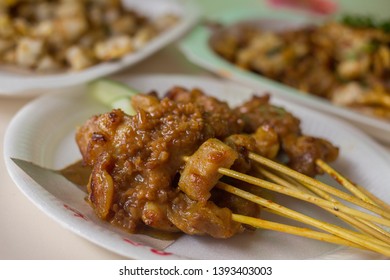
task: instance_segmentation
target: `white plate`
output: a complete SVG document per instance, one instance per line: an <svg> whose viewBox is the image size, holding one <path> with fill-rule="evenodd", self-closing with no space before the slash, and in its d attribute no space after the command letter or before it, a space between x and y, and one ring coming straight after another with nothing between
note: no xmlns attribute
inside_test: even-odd
<svg viewBox="0 0 390 280"><path fill-rule="evenodd" d="M209 41L211 34L210 29L203 25L196 28L181 42L181 49L187 57L192 62L213 72L225 78L239 82L255 89L260 88L265 88L274 94L288 100L302 105L306 107L316 109L330 115L334 115L342 118L357 126L373 137L385 143L390 144L390 122L361 114L343 107L336 106L325 100L313 95L305 94L291 87L282 84L255 73L240 69L219 56L210 48ZM244 21L255 20L261 20L264 27L273 30L278 30L294 26L298 26L313 20L309 18L303 18L298 15L291 14L280 11L261 10L255 5L250 7L232 11L226 11L220 14L214 15L211 20L222 23L228 26Z"/></svg>
<svg viewBox="0 0 390 280"><path fill-rule="evenodd" d="M180 17L180 21L173 27L159 35L139 50L133 53L129 54L118 60L101 63L80 71L70 71L52 74L46 74L34 73L30 71L15 70L17 67L0 67L0 95L9 96L15 96L36 95L51 91L53 89L72 86L82 84L91 80L108 75L133 65L139 62L180 37L195 24L199 16L199 11L193 0L150 0L146 1L130 0L123 0L124 5L137 11L149 17L154 18L168 13L172 13Z"/></svg>
<svg viewBox="0 0 390 280"><path fill-rule="evenodd" d="M62 185L54 190L42 188L23 173L9 158L20 158L48 168L61 168L81 158L74 140L75 128L94 114L107 110L83 93L85 89L81 87L68 94L43 96L29 104L18 113L12 121L6 133L4 151L5 160L9 173L22 192L39 208L67 228L95 243L126 257L143 259L158 258L229 259L364 259L383 258L383 256L355 249L351 249L276 232L260 231L242 234L228 240L218 240L207 237L184 236L168 247L163 254L152 249L155 245L141 240L140 236L126 234L98 220L83 200L84 194L75 187ZM333 165L339 170L388 202L390 198L387 187L390 180L390 159L384 150L373 141L358 130L343 122L274 97L272 103L283 106L298 116L302 121L304 133L328 138L341 148L340 158ZM237 105L250 98L254 92L250 89L229 83L201 77L149 75L129 78L126 82L142 91L156 90L161 93L176 85L201 88L211 95L227 101L232 105ZM286 198L284 203L293 208L332 222L338 223L334 218L314 207ZM80 212L86 219L80 218Z"/></svg>

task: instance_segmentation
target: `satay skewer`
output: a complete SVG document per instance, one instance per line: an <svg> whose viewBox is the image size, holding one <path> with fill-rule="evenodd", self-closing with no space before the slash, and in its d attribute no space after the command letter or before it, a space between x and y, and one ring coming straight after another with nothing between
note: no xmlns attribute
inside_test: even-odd
<svg viewBox="0 0 390 280"><path fill-rule="evenodd" d="M283 186L273 183L245 174L232 170L225 168L219 168L218 171L220 174L234 178L257 186L273 191L297 198L302 200L316 205L325 207L333 209L337 211L341 211L348 214L381 224L388 226L390 226L390 220L380 217L372 215L368 213L359 211L356 209L348 207L338 202L333 202L311 195L304 193L300 191L292 190Z"/></svg>
<svg viewBox="0 0 390 280"><path fill-rule="evenodd" d="M369 192L365 189L353 183L338 172L335 170L325 162L323 160L317 159L316 162L317 166L318 166L325 172L335 179L338 183L347 189L358 197L365 201L382 208L387 211L390 211L390 205L385 202L381 200L373 194Z"/></svg>
<svg viewBox="0 0 390 280"><path fill-rule="evenodd" d="M390 212L390 205L365 189L365 188L357 184L354 184L356 188L357 188L362 192L368 197L372 200L383 209L389 212Z"/></svg>
<svg viewBox="0 0 390 280"><path fill-rule="evenodd" d="M349 191L357 197L366 202L372 204L376 206L378 206L376 203L369 198L352 184L347 180L339 173L323 161L321 160L316 160L316 165L318 166L325 172L335 179L339 184L343 186Z"/></svg>
<svg viewBox="0 0 390 280"><path fill-rule="evenodd" d="M361 225L363 224L370 227L372 229L376 231L376 232L370 231L372 230L367 231L377 237L381 236L383 241L384 239L386 242L390 242L390 232L389 232L385 230L381 227L376 224L371 222L372 221L362 219L360 218L356 218L360 224ZM301 183L309 189L316 192L317 193L324 198L332 201L336 200L333 197L322 191L315 188L315 187L305 183ZM340 212L339 215L340 217ZM343 216L344 218L344 213Z"/></svg>
<svg viewBox="0 0 390 280"><path fill-rule="evenodd" d="M382 216L386 218L386 219L390 219L390 212L386 212L381 208L366 202L356 197L347 194L310 177L300 173L285 166L254 153L250 152L249 153L248 157L253 160L270 168L281 172L302 182L312 185L316 186L317 188L334 195L342 199L364 208ZM384 225L389 225L389 220L382 220ZM333 206L337 209L337 205Z"/></svg>
<svg viewBox="0 0 390 280"><path fill-rule="evenodd" d="M377 212L384 211L378 207L338 190L334 191L332 187L328 186L314 179L250 152L248 157L254 161L252 166L257 166L263 160L271 164L271 169L297 180L290 183L288 187L252 176L230 169L234 162L238 157L236 151L217 139L209 139L192 155L184 158L186 165L182 172L178 185L181 191L196 201L207 201L211 194L210 190L215 187L260 205L266 210L306 224L312 226L365 248L385 255L390 257L390 241L380 233L380 228L376 231L377 224L390 225L390 220L346 206L330 195L336 192L342 193L341 197L347 197L352 201L356 200L368 207L374 208ZM223 175L257 186L303 200L323 208L336 215L340 216L354 224L362 233L354 231L313 218L253 194L224 183L220 180ZM317 184L322 184L326 187L318 187ZM253 160L258 156L261 160ZM329 193L325 191L330 188Z"/></svg>
<svg viewBox="0 0 390 280"><path fill-rule="evenodd" d="M315 193L306 188L302 185L295 182L287 181L287 179L281 178L280 174L279 176L263 168L258 165L255 165L256 170L266 178L278 184L289 188L297 191L301 191L311 195L315 195Z"/></svg>
<svg viewBox="0 0 390 280"><path fill-rule="evenodd" d="M366 248L367 249L380 253L387 256L390 256L390 248L387 244L380 240L358 233L321 221L290 209L275 203L254 195L250 193L221 182L217 182L219 183L215 186L218 188L258 204L264 207L269 208L277 212L282 213L283 216L287 216L293 219L313 226L350 241Z"/></svg>
<svg viewBox="0 0 390 280"><path fill-rule="evenodd" d="M330 232L326 227L334 228L341 231L355 236L382 246L388 247L390 250L390 245L385 242L369 236L359 233L334 225L324 222L318 220L286 207L248 192L240 189L228 184L222 182L218 182L216 186L218 188L236 195L253 202L261 206L266 210L279 215L313 226L331 233L335 234L331 228Z"/></svg>
<svg viewBox="0 0 390 280"><path fill-rule="evenodd" d="M355 218L351 216L333 209L324 207L320 207L331 213L345 222L354 227L360 231L370 235L390 244L390 233L389 233L380 227L375 224L370 222L363 219ZM331 196L327 193L321 190L317 189L313 186L306 184L302 184L296 181L294 183L294 179L288 178L284 179L280 177L282 174L277 175L263 168L256 166L258 171L264 176L269 179L279 184L289 188L317 195L327 200L335 202L336 200ZM287 180L290 179L290 181Z"/></svg>
<svg viewBox="0 0 390 280"><path fill-rule="evenodd" d="M258 228L276 231L287 233L312 239L344 246L353 247L361 249L365 249L365 247L359 245L334 235L316 231L306 228L297 227L256 218L246 216L237 214L232 214L232 220L240 223L249 225Z"/></svg>

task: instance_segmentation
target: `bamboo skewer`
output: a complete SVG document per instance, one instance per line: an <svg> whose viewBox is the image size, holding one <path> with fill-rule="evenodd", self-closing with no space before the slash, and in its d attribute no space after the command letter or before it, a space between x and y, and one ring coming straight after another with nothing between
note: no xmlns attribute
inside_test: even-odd
<svg viewBox="0 0 390 280"><path fill-rule="evenodd" d="M295 182L293 183L286 180L288 179L284 179L277 175L263 168L258 165L255 165L256 170L261 174L267 178L278 184L289 188L293 190L300 191L304 192L311 195L315 195L315 193L309 190L302 185Z"/></svg>
<svg viewBox="0 0 390 280"><path fill-rule="evenodd" d="M378 226L368 221L362 220L358 220L362 223L368 226L373 229L377 232L381 234L382 235L374 234L373 235L382 240L385 241L390 244L390 232L389 232ZM381 236L383 237L380 237Z"/></svg>
<svg viewBox="0 0 390 280"><path fill-rule="evenodd" d="M218 171L219 173L257 186L284 194L290 196L306 201L315 205L333 209L337 211L341 211L354 216L362 218L367 220L372 221L388 226L390 226L390 220L386 219L363 212L357 210L346 206L338 202L333 202L311 195L298 191L289 189L283 186L272 183L255 177L232 170L225 168L219 168Z"/></svg>
<svg viewBox="0 0 390 280"><path fill-rule="evenodd" d="M338 173L337 171L332 168L323 161L318 159L317 161L316 159L316 165L320 167L323 171L327 173L343 186L357 197L366 202L374 205L378 206L376 203L369 198L352 184Z"/></svg>
<svg viewBox="0 0 390 280"><path fill-rule="evenodd" d="M330 209L331 214L332 213L349 224L353 226L359 230L377 238L390 244L390 233L384 230L384 229L377 225L367 220L366 220L359 218L355 218L344 213L340 212L338 213Z"/></svg>
<svg viewBox="0 0 390 280"><path fill-rule="evenodd" d="M354 184L356 188L357 188L362 192L368 197L372 200L383 209L384 209L389 212L390 212L390 205L385 202L371 193L361 186L357 184Z"/></svg>
<svg viewBox="0 0 390 280"><path fill-rule="evenodd" d="M379 245L385 246L390 248L390 244L384 242L368 236L355 232L324 222L319 221L316 219L295 211L271 201L265 199L230 185L222 182L218 182L217 186L218 188L236 195L253 202L261 206L265 207L265 211L269 209L274 213L318 228L326 231L328 230L322 226L324 225L332 227L343 232L348 232L348 234L354 235L359 238L375 243ZM334 231L328 231L332 233Z"/></svg>
<svg viewBox="0 0 390 280"><path fill-rule="evenodd" d="M288 214L287 215L284 211L284 209L277 211L273 209L263 206L263 210L283 217L298 221L305 223L309 225L313 225L312 224L309 220L309 222L301 220L298 219L300 218L293 217ZM376 238L372 236L368 236L367 240L372 242L375 244L386 247L390 248L390 244L382 240ZM367 236L361 233L360 234L352 231L349 232L352 234L358 234L357 237L358 238L363 238L367 237ZM338 227L342 230L346 230L343 228L342 228ZM257 204L261 205L260 203Z"/></svg>
<svg viewBox="0 0 390 280"><path fill-rule="evenodd" d="M304 237L317 240L335 244L340 245L353 247L362 249L366 249L359 245L334 235L328 234L321 232L315 231L307 228L303 228L267 221L262 219L245 216L237 214L232 214L232 220L258 228L282 232Z"/></svg>
<svg viewBox="0 0 390 280"><path fill-rule="evenodd" d="M390 213L386 212L382 209L369 203L365 202L358 198L347 194L323 183L307 176L289 168L273 161L256 154L249 152L248 157L253 160L268 167L281 172L294 178L299 181L304 182L308 184L313 185L322 190L332 194L338 197L355 204L369 210L386 218L390 220Z"/></svg>
<svg viewBox="0 0 390 280"><path fill-rule="evenodd" d="M342 212L336 211L330 208L320 207L322 208L338 217L342 220L351 225L360 231L364 232L385 242L390 244L390 233L384 230L380 227L368 221L361 219L352 217ZM290 182L282 178L275 174L260 167L256 166L258 171L262 174L267 178L277 183L290 188L297 190L301 190L310 194L314 193L319 196L329 201L336 202L336 199L335 199L327 193L318 189L313 186L306 184L301 185L299 182L291 182L295 179L290 178Z"/></svg>
<svg viewBox="0 0 390 280"><path fill-rule="evenodd" d="M389 243L390 243L390 232L388 232L379 226L375 224L370 221L359 218L357 218L353 220L350 219L353 217L347 216L349 217L345 217L343 213L339 213L338 216L344 219L351 224L356 227L356 225L360 229L365 230L366 232L371 234L376 237ZM311 190L319 192L317 193L322 196L323 194L323 198L332 200L333 201L335 200L334 198L328 195L328 194L317 189L313 186L303 183L305 186ZM374 231L370 230L372 229L376 231ZM365 227L368 226L369 228Z"/></svg>
<svg viewBox="0 0 390 280"><path fill-rule="evenodd" d="M349 190L357 196L362 197L367 201L388 211L390 211L390 205L380 199L360 186L351 182L351 181L344 177L338 172L332 168L326 163L324 161L317 159L316 163L323 171L327 173L343 186Z"/></svg>
<svg viewBox="0 0 390 280"><path fill-rule="evenodd" d="M357 244L371 250L382 254L390 257L390 247L385 243L379 240L371 238L371 237L347 230L325 222L323 222L277 204L269 201L257 196L224 183L219 182L216 186L220 189L239 196L243 198L251 201L267 208L269 208L277 212L281 212L282 214L291 218L298 221L311 225L321 229Z"/></svg>
<svg viewBox="0 0 390 280"><path fill-rule="evenodd" d="M257 168L259 173L266 177L268 181L223 167L218 168L218 173L257 186L302 200L316 205L333 214L354 227L358 232L318 220L258 196L219 181L216 187L262 206L265 210L306 224L328 232L324 233L304 228L295 227L237 214L232 214L232 219L239 222L257 227L280 231L323 241L339 244L371 250L390 257L390 233L377 224L390 226L390 211L382 205L389 206L359 186L355 185L322 161L316 161L317 166L322 169L347 188L353 196L273 161L250 152L248 158L259 164L253 166ZM368 213L346 206L334 197L332 195L369 210L374 213ZM188 161L190 157L185 157L184 161ZM267 167L261 167L260 164ZM373 214L379 214L381 217Z"/></svg>

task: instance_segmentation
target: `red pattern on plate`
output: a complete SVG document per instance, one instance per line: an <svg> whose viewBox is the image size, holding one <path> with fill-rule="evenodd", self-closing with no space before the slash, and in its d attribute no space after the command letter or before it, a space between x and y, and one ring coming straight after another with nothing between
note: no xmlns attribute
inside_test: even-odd
<svg viewBox="0 0 390 280"><path fill-rule="evenodd" d="M150 251L154 254L161 256L168 256L173 254L168 252L167 252L153 248L150 248ZM136 247L140 246L143 247L148 247L143 244L136 242L127 238L123 238L123 242L124 241L129 244Z"/></svg>
<svg viewBox="0 0 390 280"><path fill-rule="evenodd" d="M173 254L171 253L159 250L152 248L150 251L155 254L157 255L164 256L168 256Z"/></svg>
<svg viewBox="0 0 390 280"><path fill-rule="evenodd" d="M72 212L75 217L84 219L86 221L88 220L86 216L76 209L73 208L66 204L63 204L64 208Z"/></svg>
<svg viewBox="0 0 390 280"><path fill-rule="evenodd" d="M127 238L123 238L123 239L125 242L137 247L140 246L144 246L143 244L133 241Z"/></svg>

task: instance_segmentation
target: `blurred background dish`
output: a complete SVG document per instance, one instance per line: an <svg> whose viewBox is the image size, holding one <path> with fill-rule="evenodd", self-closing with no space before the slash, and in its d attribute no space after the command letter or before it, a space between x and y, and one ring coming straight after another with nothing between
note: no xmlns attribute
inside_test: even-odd
<svg viewBox="0 0 390 280"><path fill-rule="evenodd" d="M4 2L0 6L0 65L0 94L13 96L38 94L43 93L45 89L60 88L81 84L100 77L108 75L131 66L144 59L178 38L197 21L199 13L193 1L168 0L164 1L152 0L147 2L130 0L90 1L41 1L37 3L26 0Z"/></svg>
<svg viewBox="0 0 390 280"><path fill-rule="evenodd" d="M240 68L258 74L296 89L304 93L322 98L337 106L345 107L363 114L390 122L390 22L377 23L370 17L346 16L339 20L330 20L323 23L309 23L299 26L294 22L273 20L244 21L230 26L215 28L210 38L210 46L218 55Z"/></svg>
<svg viewBox="0 0 390 280"><path fill-rule="evenodd" d="M264 36L253 44L257 46L253 52L248 51L240 53L242 59L239 63L246 60L253 64L257 55L261 65L267 62L261 55L259 48L264 48L268 45L282 42L277 36L270 35L270 32L278 32L291 29L291 37L299 38L295 32L305 26L312 25L312 29L322 25L327 18L307 16L303 16L299 13L293 13L275 9L272 13L268 10L263 10L260 6L256 8L252 7L232 10L209 17L209 23L198 26L195 30L182 41L181 48L184 53L192 62L221 76L251 86L255 91L258 86L264 86L272 93L302 105L344 118L362 129L377 139L386 143L390 143L390 122L384 118L373 117L332 103L321 97L305 93L301 90L292 87L268 77L259 70L243 65L237 66L226 59L237 41L234 36L239 34L240 39L246 36L250 37L260 29L264 31ZM317 89L327 76L319 73L319 81L315 82L312 88ZM314 69L318 69L320 64L319 60L311 58ZM298 66L294 65L289 71L294 75L298 75ZM388 81L388 69L381 73L383 81ZM278 54L283 52L283 45L274 51ZM390 108L385 101L384 111L389 112ZM319 71L310 71L309 67L306 77ZM304 44L296 49L306 52ZM372 113L376 105L367 109ZM350 91L344 91L345 95L350 97ZM390 96L382 93L381 97L389 98ZM283 53L283 57L277 54L276 58L285 57ZM310 29L308 33L314 33ZM218 45L218 41L224 43ZM339 79L334 77L335 82ZM243 42L237 44L242 46ZM268 64L267 69L271 69ZM295 86L299 88L299 83Z"/></svg>
<svg viewBox="0 0 390 280"><path fill-rule="evenodd" d="M72 231L64 228L63 223L59 223L51 218L28 199L20 190L11 178L6 169L5 161L0 161L0 178L2 178L2 188L0 188L0 220L4 226L0 234L0 258L7 259L124 259L123 255L107 250L88 241ZM127 78L133 75L154 73L198 75L203 78L213 77L213 72L207 70L190 63L176 47L176 42L167 45L135 66L121 69L115 77ZM201 8L201 15L207 18L212 18L226 10L237 10L237 21L240 16L241 10L253 9L252 16L271 14L275 13L275 7L268 5L268 0L197 0L196 4ZM36 96L23 96L19 93L10 92L8 95L0 94L0 153L5 152L4 139L6 128L10 126L11 120L21 108L32 101ZM380 18L390 18L389 0L333 0L337 3L339 10L354 14L371 15ZM378 182L368 179L369 185L386 186L386 172L387 165L390 149L390 143L379 146L383 149L371 149L371 139L362 154L362 162L371 162L371 156L388 158L383 166L375 161L368 166L366 170L360 172L359 176L373 175ZM33 135L47 142L34 142L37 149L30 147L35 151L32 157L40 160L46 160L51 153L45 143L52 143L53 136L63 137L61 128L54 122L54 132L45 135L43 129L41 133ZM345 126L341 126L341 138L347 150L358 151L360 147L361 135L364 141L368 138L360 133L356 134L342 131ZM75 97L67 107L69 111L59 119L62 124L72 121L77 113L77 105L85 96L78 97L75 92ZM133 3L147 10L154 10L153 5L161 3L161 7L166 7L163 0L151 1L144 1L134 0ZM263 243L262 252L275 245L283 246L285 235L282 234L275 242ZM355 257L348 253L343 255L338 251L332 255L326 254L324 258L351 259ZM282 18L288 19L292 17L289 13L298 11L283 7L277 7ZM41 110L39 106L31 108L30 120L32 116L34 120ZM308 240L299 240L294 244L302 254L308 253L299 246ZM133 247L129 242L125 241L120 243L121 248L125 250ZM310 19L323 18L323 15L299 14ZM331 122L337 128L329 132L337 134L339 131L339 122ZM58 157L71 160L69 153L65 152ZM377 193L388 200L388 192L382 188L383 193ZM14 81L16 84L24 82L25 75ZM47 89L50 94L44 97L54 97L55 90ZM321 133L325 130L317 125L313 128ZM191 244L193 248L199 248L195 238ZM204 249L201 256L205 258L209 257ZM237 100L241 99L240 93L234 92ZM57 115L58 111L54 107L53 114L50 118ZM224 83L228 91L231 84L225 81ZM30 130L30 126L24 126L25 132ZM182 255L189 251L183 248L183 253L176 251ZM144 2L155 3L152 5L144 5ZM372 255L359 258L371 259ZM67 97L68 93L57 97ZM388 134L385 129L383 139ZM44 110L49 109L45 102ZM356 166L352 166L349 170L353 171ZM208 243L199 249L207 248ZM31 90L27 89L27 93L31 95ZM32 144L26 141L26 147ZM214 253L221 253L218 248ZM40 93L44 90L37 90L36 93ZM45 148L42 155L41 147ZM72 215L71 209L67 214ZM74 137L70 135L68 141ZM51 121L46 118L44 122ZM39 128L43 125L38 124ZM254 247L249 249L258 249Z"/></svg>

